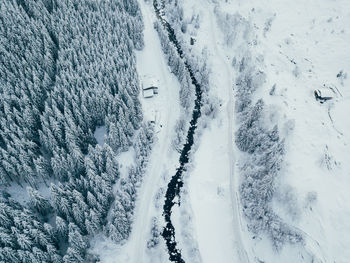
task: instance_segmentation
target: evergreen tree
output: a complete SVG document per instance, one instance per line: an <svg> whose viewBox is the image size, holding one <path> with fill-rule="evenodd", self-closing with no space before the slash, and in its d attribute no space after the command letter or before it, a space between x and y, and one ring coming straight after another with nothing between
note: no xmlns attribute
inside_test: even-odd
<svg viewBox="0 0 350 263"><path fill-rule="evenodd" d="M0 228L8 231L1 232L0 261L13 262L63 262L58 250L65 251L65 245L68 241L68 247L64 262L83 262L88 245L85 235L97 233L106 221L107 213L114 199L112 186L120 176L116 154L129 148L132 139L142 120L141 104L138 100L139 89L133 50L143 48L142 34L143 28L142 18L137 1L75 1L37 0L17 1L0 1L0 44L0 182L5 188L13 184L28 185L29 202L26 209L6 196L0 200ZM106 145L102 148L97 146L93 133L97 126L106 125L108 130ZM36 189L43 183L51 183L50 201L46 200ZM56 215L56 224L49 223L52 215Z"/></svg>
<svg viewBox="0 0 350 263"><path fill-rule="evenodd" d="M27 187L27 191L29 195L30 198L29 203L30 207L35 211L44 216L51 211L51 206L48 200L41 196L39 192L30 187Z"/></svg>

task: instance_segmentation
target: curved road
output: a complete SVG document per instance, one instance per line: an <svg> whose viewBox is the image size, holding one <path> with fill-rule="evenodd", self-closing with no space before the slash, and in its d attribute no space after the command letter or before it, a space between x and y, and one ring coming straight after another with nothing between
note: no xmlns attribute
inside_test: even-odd
<svg viewBox="0 0 350 263"><path fill-rule="evenodd" d="M138 193L134 214L135 216L130 237L127 245L128 257L125 261L133 263L137 263L144 262L146 247L150 229L149 224L153 215L152 213L153 199L156 194L160 184L158 183L161 179L165 170L175 171L176 158L171 154L172 144L172 136L176 122L179 116L179 106L178 97L179 85L175 77L171 74L161 49L161 45L157 33L153 27L153 23L156 18L152 9L142 0L139 3L144 22L144 34L145 48L137 55L138 73L142 75L145 74L155 76L159 79L162 86L162 92L160 92L154 102L144 102L147 103L155 103L159 100L158 104L153 106L158 108L161 114L160 120L162 127L157 136L158 140L153 147L146 173ZM152 67L148 66L152 63Z"/></svg>

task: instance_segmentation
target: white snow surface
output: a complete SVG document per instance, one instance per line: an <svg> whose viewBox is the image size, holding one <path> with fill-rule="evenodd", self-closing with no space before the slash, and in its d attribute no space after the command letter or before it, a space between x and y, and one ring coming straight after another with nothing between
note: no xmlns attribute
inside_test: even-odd
<svg viewBox="0 0 350 263"><path fill-rule="evenodd" d="M285 123L294 123L294 129L285 133L287 144L285 162L278 186L281 192L289 190L294 198L279 198L274 204L275 211L288 223L304 232L306 243L306 249L314 255L316 260L324 262L349 262L350 254L350 203L346 201L350 198L349 194L350 178L350 118L346 115L350 113L350 85L349 78L342 82L336 75L341 71L350 72L350 56L348 49L350 42L350 1L302 1L298 0L289 5L285 5L280 1L270 1L271 5L257 5L251 1L240 2L247 15L251 7L255 5L255 14L249 14L256 25L260 24L270 16L276 14L269 32L263 37L262 30L257 30L260 42L257 47L263 55L265 61L267 77L266 90L261 90L265 101L275 106L278 113L270 116L279 121L281 129ZM312 91L324 86L333 87L342 95L323 104L316 102ZM269 96L267 88L276 84L276 96ZM318 198L313 202L307 201L307 195L313 191ZM269 258L263 251L259 251L261 258ZM296 64L290 63L292 59Z"/></svg>
<svg viewBox="0 0 350 263"><path fill-rule="evenodd" d="M94 134L95 139L96 139L98 144L101 146L103 146L105 142L105 135L107 134L107 130L106 126L98 126L100 127L96 127Z"/></svg>
<svg viewBox="0 0 350 263"><path fill-rule="evenodd" d="M350 254L350 203L346 201L349 197L350 175L350 118L346 115L350 114L350 95L349 78L342 81L336 75L341 71L350 73L350 55L348 48L350 41L350 1L303 1L299 0L291 2L273 0L269 1L233 1L223 5L222 9L228 12L238 12L255 26L255 32L257 40L256 52L262 55L266 67L262 69L266 74L268 79L258 95L271 107L269 119L278 122L282 137L286 138L286 153L284 165L277 185L278 189L273 208L287 223L301 230L304 234L306 244L304 248L294 248L288 246L279 253L267 248L267 239L251 242L255 257L266 262L325 262L349 262ZM339 94L332 100L322 104L316 101L312 92L325 86L334 88ZM307 196L312 191L318 198L312 202L308 201ZM269 92L273 85L276 85L275 95L270 97ZM313 257L300 257L304 249Z"/></svg>
<svg viewBox="0 0 350 263"><path fill-rule="evenodd" d="M350 54L347 47L350 43L350 33L346 25L350 25L350 1L276 1L206 1L181 1L184 7L184 21L190 21L193 15L200 14L200 27L198 31L188 25L187 39L194 35L197 40L191 51L199 53L205 46L209 54L208 62L211 72L211 94L221 99L222 105L218 116L203 133L197 151L194 155L194 170L189 174L188 187L194 233L202 262L349 262L350 244L350 206L349 202L350 170L350 117L350 94L349 79L336 77L342 70L343 76L350 73ZM241 214L238 188L240 177L235 165L241 153L234 147L232 135L227 131L231 121L235 119L230 110L232 106L230 90L237 74L230 65L234 57L241 58L248 49L259 63L258 67L266 74L266 81L254 97L263 99L267 105L266 122L278 124L281 137L286 139L286 154L283 165L276 182L277 191L272 204L273 209L286 223L302 232L305 239L305 244L294 245L286 244L281 251L276 251L267 236L254 237L247 229L245 219ZM215 21L214 6L218 7L223 13L241 16L251 25L250 35L254 41L247 43L238 32L231 46L224 46L225 35L220 33ZM333 99L322 104L315 100L313 93L316 89L327 90L329 94L334 94ZM185 243L180 241L179 247L185 251ZM273 95L268 94L275 84L275 91ZM175 229L187 228L177 225ZM235 123L231 131L237 129Z"/></svg>
<svg viewBox="0 0 350 263"><path fill-rule="evenodd" d="M193 217L191 221L193 230L192 236L196 238L201 262L249 262L248 256L244 248L244 242L241 237L240 218L238 211L237 197L234 191L237 179L234 175L234 166L235 160L233 140L234 105L233 96L233 71L231 67L231 62L222 43L222 36L216 24L214 13L214 5L190 1L185 1L184 5L189 17L192 17L192 9L199 13L201 18L200 28L196 34L196 44L192 51L198 56L204 47L208 53L208 64L211 71L210 78L210 96L216 97L221 101L217 117L209 123L209 127L204 130L197 143L199 147L193 155L193 171L189 171L188 179L184 181L187 189L191 212ZM181 243L181 238L177 238L181 250L186 251L184 242ZM182 253L186 262L191 262L189 253ZM187 225L180 226L176 225L176 233L188 227Z"/></svg>

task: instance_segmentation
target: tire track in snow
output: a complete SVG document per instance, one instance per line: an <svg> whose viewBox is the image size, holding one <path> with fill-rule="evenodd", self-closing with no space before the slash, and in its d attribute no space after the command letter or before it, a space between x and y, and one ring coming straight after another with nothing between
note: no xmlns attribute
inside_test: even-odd
<svg viewBox="0 0 350 263"><path fill-rule="evenodd" d="M223 69L225 69L228 82L225 86L227 89L227 96L229 100L227 104L228 126L228 140L230 160L230 172L229 176L230 186L230 195L233 214L233 228L235 236L235 240L234 243L239 261L241 263L246 263L250 262L248 255L244 247L244 244L241 235L241 229L242 227L239 202L238 183L239 185L238 175L235 175L235 167L236 163L234 151L234 145L233 134L234 130L233 125L234 118L233 83L233 76L232 71L224 57L216 41L218 39L215 32L216 32L213 20L212 15L210 15L210 22L212 37L212 41L216 54L220 61Z"/></svg>
<svg viewBox="0 0 350 263"><path fill-rule="evenodd" d="M159 78L163 81L165 96L162 107L162 128L158 136L158 140L152 151L147 169L147 171L137 197L137 205L135 211L135 220L132 227L132 233L129 240L128 249L129 253L128 258L128 262L135 263L145 262L145 252L150 229L148 227L152 217L151 208L153 200L159 186L157 182L161 180L165 167L169 168L169 164L165 158L168 154L172 144L172 135L175 124L178 117L175 110L178 106L178 102L174 94L179 90L174 89L174 78L170 73L161 49L161 45L158 38L158 34L153 27L153 22L155 18L151 8L149 8L143 0L139 0L139 4L143 17L145 26L144 30L145 46L146 50L140 51L149 53L142 59L152 62L152 69L147 68L142 70L149 72L157 72ZM160 93L158 97L162 95Z"/></svg>

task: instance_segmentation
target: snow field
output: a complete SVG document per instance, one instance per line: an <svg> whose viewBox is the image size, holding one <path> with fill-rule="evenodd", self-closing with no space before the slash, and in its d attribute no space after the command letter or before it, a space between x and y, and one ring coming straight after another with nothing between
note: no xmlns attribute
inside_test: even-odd
<svg viewBox="0 0 350 263"><path fill-rule="evenodd" d="M276 197L272 205L275 212L286 222L304 233L306 244L293 246L287 244L278 254L273 248L267 236L255 237L247 231L243 218L238 217L238 226L243 234L241 241L246 248L250 261L261 260L268 262L345 262L349 255L349 216L350 208L346 201L350 197L347 190L350 182L349 171L349 142L350 122L348 116L349 110L349 82L347 78L336 77L343 71L343 76L350 71L350 56L347 51L347 47L350 42L350 35L346 27L350 22L349 2L343 1L295 1L291 4L279 1L260 2L256 1L220 1L218 5L225 13L242 15L252 26L253 30L246 33L252 36L253 42L244 43L243 35L237 34L232 47L225 49L222 45L218 45L220 51L227 55L227 67L233 57L242 57L247 44L256 57L260 66L267 76L266 82L256 95L257 99L262 97L267 104L266 117L267 123L278 123L281 136L286 138L286 155L284 165L277 183ZM221 141L228 141L219 125L225 126L226 119L221 110L218 119L213 122L208 130L204 131L194 158L194 171L190 174L188 188L195 232L201 257L203 262L213 262L213 257L223 263L232 258L228 252L226 260L221 257L226 247L215 244L230 243L229 224L219 217L232 218L226 211L224 203L229 201L224 198L220 202L214 188L221 184L228 188L227 183L220 175L227 173L227 165L225 148L217 149ZM219 29L210 30L209 22L212 11L207 1L183 1L185 20L198 13L200 17L200 29L196 31L189 27L188 40L192 34L196 39L192 52L201 51L205 46L213 56L209 56L212 71L211 80L215 85L211 85L213 96L217 96L222 100L224 106L227 99L224 87L224 65L219 63L220 59L214 47L226 36L215 36ZM313 94L314 89L332 87L336 93L334 99L322 105L315 101ZM233 176L235 182L232 186L237 187L240 178ZM225 235L219 234L222 225L226 231ZM275 85L275 91L269 94Z"/></svg>
<svg viewBox="0 0 350 263"><path fill-rule="evenodd" d="M220 5L222 9L229 13L237 12L254 25L257 42L252 47L256 53L262 54L263 70L267 76L264 88L257 92L257 98L262 97L269 106L267 121L278 122L281 135L286 138L286 153L284 165L276 186L278 190L272 207L284 221L304 232L306 242L305 248L287 246L278 254L268 248L268 241L265 237L250 243L256 257L267 262L310 262L313 254L315 262L348 262L350 250L350 241L348 237L350 230L350 211L348 187L350 183L349 148L350 123L347 115L350 111L350 97L349 80L337 76L342 70L344 74L350 72L350 56L347 48L350 42L350 33L347 26L350 22L349 1L295 1L291 2L271 0L266 2L250 1L229 1ZM316 101L313 95L313 90L331 86L336 92L334 99L323 104ZM274 96L268 95L275 84ZM310 195L316 195L315 199L309 200Z"/></svg>
<svg viewBox="0 0 350 263"><path fill-rule="evenodd" d="M234 192L235 176L233 167L235 162L233 151L233 123L234 119L233 112L233 80L230 56L228 54L222 43L222 38L216 25L214 10L214 5L209 4L205 1L184 1L184 20L189 20L193 14L200 14L200 27L198 31L189 26L188 35L183 37L189 39L192 34L196 39L195 46L189 48L195 55L200 56L203 49L207 49L209 55L207 62L211 71L210 78L210 97L217 97L220 101L219 113L215 120L210 121L208 128L203 130L201 135L196 143L197 151L192 154L193 166L184 180L185 197L188 210L192 217L190 226L193 230L192 236L196 238L200 255L200 262L249 262L244 247L244 243L241 239L240 219L237 213L237 198ZM186 237L178 235L177 240L186 262L192 262L190 252L186 252L187 246ZM186 230L189 226L178 219L180 211L176 215L175 221L176 229Z"/></svg>

